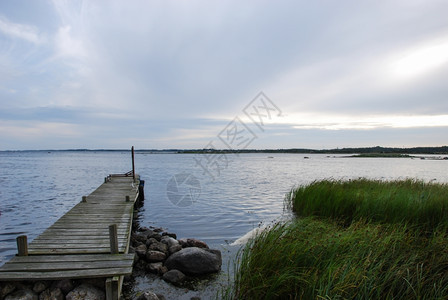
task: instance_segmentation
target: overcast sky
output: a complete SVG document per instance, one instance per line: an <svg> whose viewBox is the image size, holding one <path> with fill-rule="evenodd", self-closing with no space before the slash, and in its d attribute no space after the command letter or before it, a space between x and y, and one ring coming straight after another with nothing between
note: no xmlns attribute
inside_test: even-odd
<svg viewBox="0 0 448 300"><path fill-rule="evenodd" d="M374 146L439 146L448 144L448 1L409 0L395 1L165 1L91 1L1 0L0 5L0 150L91 148L128 148L132 145L139 149L226 147L267 148L324 148Z"/></svg>

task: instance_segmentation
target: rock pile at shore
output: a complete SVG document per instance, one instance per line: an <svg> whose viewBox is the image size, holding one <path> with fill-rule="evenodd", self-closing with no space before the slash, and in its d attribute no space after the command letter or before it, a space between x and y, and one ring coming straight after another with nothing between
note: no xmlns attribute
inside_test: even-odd
<svg viewBox="0 0 448 300"><path fill-rule="evenodd" d="M135 252L134 275L139 276L149 273L158 274L166 281L175 285L182 284L188 277L201 275L218 272L221 268L222 260L220 251L209 249L208 245L202 241L190 238L177 239L176 233L163 232L162 228L156 228L140 227L132 234L130 253Z"/></svg>
<svg viewBox="0 0 448 300"><path fill-rule="evenodd" d="M0 299L9 300L76 300L80 299L89 300L105 300L105 280L100 279L70 280L53 281L38 281L16 282L8 282L0 283Z"/></svg>
<svg viewBox="0 0 448 300"><path fill-rule="evenodd" d="M189 278L202 275L219 272L221 268L222 260L220 250L211 250L205 242L192 238L178 239L175 233L164 232L162 228L135 227L131 237L130 253L135 253L134 261L133 274L124 280L130 281L133 276L143 276L148 273L157 274L166 281L176 286L182 285ZM105 277L97 279L42 281L0 282L0 300L89 300L105 300ZM157 295L150 291L143 291L136 299L140 300L165 299L162 295Z"/></svg>

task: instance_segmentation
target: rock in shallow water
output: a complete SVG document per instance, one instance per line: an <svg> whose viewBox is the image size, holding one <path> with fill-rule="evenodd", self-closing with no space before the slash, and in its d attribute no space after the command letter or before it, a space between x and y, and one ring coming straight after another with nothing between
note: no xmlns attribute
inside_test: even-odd
<svg viewBox="0 0 448 300"><path fill-rule="evenodd" d="M204 242L200 240L192 238L183 238L178 240L182 247L192 247L205 248L209 248L207 244Z"/></svg>
<svg viewBox="0 0 448 300"><path fill-rule="evenodd" d="M176 269L186 274L190 274L197 275L205 274L217 272L220 270L222 263L221 252L217 250L204 249L196 247L188 247L190 248L185 248L173 254L166 260L165 265L169 270Z"/></svg>
<svg viewBox="0 0 448 300"><path fill-rule="evenodd" d="M138 300L159 300L159 297L154 293L150 291L147 291L145 292L136 299Z"/></svg>
<svg viewBox="0 0 448 300"><path fill-rule="evenodd" d="M175 285L178 285L182 283L186 280L186 276L181 271L174 269L167 272L163 275L163 279Z"/></svg>

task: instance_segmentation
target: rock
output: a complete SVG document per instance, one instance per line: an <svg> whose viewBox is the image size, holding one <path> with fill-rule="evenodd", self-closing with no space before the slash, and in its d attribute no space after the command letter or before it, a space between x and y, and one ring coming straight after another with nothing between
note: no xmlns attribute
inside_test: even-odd
<svg viewBox="0 0 448 300"><path fill-rule="evenodd" d="M200 240L191 238L183 238L178 240L179 242L184 248L189 247L207 248L207 249L209 248L207 244L204 242Z"/></svg>
<svg viewBox="0 0 448 300"><path fill-rule="evenodd" d="M143 260L139 260L138 262L134 264L133 271L144 270L146 266L146 262Z"/></svg>
<svg viewBox="0 0 448 300"><path fill-rule="evenodd" d="M16 289L16 285L12 283L8 282L4 282L0 287L0 299L4 299L4 297L12 292Z"/></svg>
<svg viewBox="0 0 448 300"><path fill-rule="evenodd" d="M162 240L161 239L161 235L157 233L155 233L151 235L147 238L153 238L157 240L158 241Z"/></svg>
<svg viewBox="0 0 448 300"><path fill-rule="evenodd" d="M192 274L197 275L210 273L217 272L220 270L222 262L221 253L219 250L204 249L196 247L189 247L181 250L173 254L166 260L165 265L169 270L176 269L186 274Z"/></svg>
<svg viewBox="0 0 448 300"><path fill-rule="evenodd" d="M167 272L163 275L163 279L166 281L171 283L175 285L178 285L184 282L186 278L186 275L181 272L181 271L174 269Z"/></svg>
<svg viewBox="0 0 448 300"><path fill-rule="evenodd" d="M33 290L36 294L39 294L48 288L49 285L48 282L40 281L38 281L34 283Z"/></svg>
<svg viewBox="0 0 448 300"><path fill-rule="evenodd" d="M197 297L191 297L190 300L201 300L201 298L196 296Z"/></svg>
<svg viewBox="0 0 448 300"><path fill-rule="evenodd" d="M101 290L91 285L87 284L81 284L81 285L77 287L68 293L66 297L66 300L105 300L105 293Z"/></svg>
<svg viewBox="0 0 448 300"><path fill-rule="evenodd" d="M163 238L162 236L161 243L167 244L166 245L168 246L168 250L169 254L172 254L182 249L182 247L177 240L169 236L164 236Z"/></svg>
<svg viewBox="0 0 448 300"><path fill-rule="evenodd" d="M146 239L147 239L155 233L154 231L148 228L146 229L148 230L144 230L137 233L136 235L141 236L142 236Z"/></svg>
<svg viewBox="0 0 448 300"><path fill-rule="evenodd" d="M165 296L164 296L161 294L156 294L159 299L160 300L166 300Z"/></svg>
<svg viewBox="0 0 448 300"><path fill-rule="evenodd" d="M146 260L149 262L160 262L165 260L166 258L166 254L163 252L152 250L148 250L146 254Z"/></svg>
<svg viewBox="0 0 448 300"><path fill-rule="evenodd" d="M63 294L66 295L67 295L67 293L74 289L74 283L73 281L69 279L64 279L66 280L55 281L52 286L52 288L60 288Z"/></svg>
<svg viewBox="0 0 448 300"><path fill-rule="evenodd" d="M19 289L21 290L17 290L9 294L5 297L5 300L38 300L38 296L32 290L28 289Z"/></svg>
<svg viewBox="0 0 448 300"><path fill-rule="evenodd" d="M64 296L60 288L50 288L52 289L47 289L41 293L40 292L39 299L40 300L64 300Z"/></svg>
<svg viewBox="0 0 448 300"><path fill-rule="evenodd" d="M140 234L136 234L132 236L132 241L135 247L140 246L138 245L144 244L146 243L147 237L148 236Z"/></svg>
<svg viewBox="0 0 448 300"><path fill-rule="evenodd" d="M162 262L158 262L156 263L151 263L146 266L146 270L149 272L157 274L163 274L162 271L162 270L164 267Z"/></svg>
<svg viewBox="0 0 448 300"><path fill-rule="evenodd" d="M157 233L163 232L163 229L159 227L152 227L152 230Z"/></svg>
<svg viewBox="0 0 448 300"><path fill-rule="evenodd" d="M160 300L158 296L154 293L150 291L147 291L145 292L138 297L137 300Z"/></svg>
<svg viewBox="0 0 448 300"><path fill-rule="evenodd" d="M102 290L105 290L106 286L106 282L104 278L88 278L90 279L85 279L81 280L80 284L86 284L91 285L98 288Z"/></svg>
<svg viewBox="0 0 448 300"><path fill-rule="evenodd" d="M154 238L149 238L146 243L146 246L149 246L154 243L158 242L158 240Z"/></svg>
<svg viewBox="0 0 448 300"><path fill-rule="evenodd" d="M160 242L165 244L169 247L176 245L179 245L179 242L175 239L169 236L164 236L162 237Z"/></svg>
<svg viewBox="0 0 448 300"><path fill-rule="evenodd" d="M182 248L182 247L179 243L178 245L174 245L170 247L169 248L169 254L171 255L183 249Z"/></svg>
<svg viewBox="0 0 448 300"><path fill-rule="evenodd" d="M135 248L135 252L138 256L139 257L145 257L147 249L147 248L145 244L142 244Z"/></svg>
<svg viewBox="0 0 448 300"><path fill-rule="evenodd" d="M168 254L168 246L165 244L161 242L156 242L149 245L148 250L152 250L162 252L166 254Z"/></svg>
<svg viewBox="0 0 448 300"><path fill-rule="evenodd" d="M162 234L162 238L164 236L168 236L173 238L176 239L177 239L177 235L174 233L167 232L163 232Z"/></svg>
<svg viewBox="0 0 448 300"><path fill-rule="evenodd" d="M206 243L202 241L197 239L193 239L189 238L187 240L189 247L208 248L207 249L209 248L207 244Z"/></svg>

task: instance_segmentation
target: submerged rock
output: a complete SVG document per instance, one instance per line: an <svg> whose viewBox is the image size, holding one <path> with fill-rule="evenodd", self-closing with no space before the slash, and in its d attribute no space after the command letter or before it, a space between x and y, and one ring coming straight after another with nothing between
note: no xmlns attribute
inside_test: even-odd
<svg viewBox="0 0 448 300"><path fill-rule="evenodd" d="M212 273L217 272L220 270L222 263L221 252L218 250L214 250L206 249L195 247L189 247L181 250L173 254L166 260L165 265L169 270L175 269L179 270L184 273L189 274L198 275Z"/></svg>

